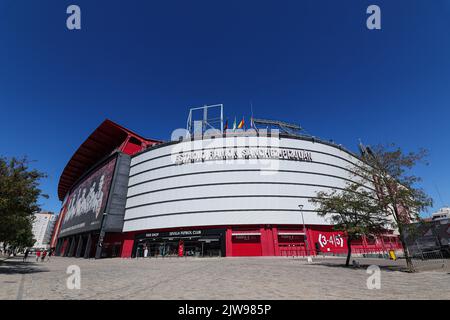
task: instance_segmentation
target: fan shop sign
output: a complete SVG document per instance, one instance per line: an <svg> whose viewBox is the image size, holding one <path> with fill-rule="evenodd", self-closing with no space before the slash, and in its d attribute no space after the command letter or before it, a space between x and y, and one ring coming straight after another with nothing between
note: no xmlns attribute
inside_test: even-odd
<svg viewBox="0 0 450 320"><path fill-rule="evenodd" d="M231 160L244 159L242 160L255 159L263 159L286 160L299 161L312 162L312 156L310 152L303 150L276 148L221 148L223 149L204 150L200 150L183 153L176 155L175 164L180 165L189 163L209 161Z"/></svg>

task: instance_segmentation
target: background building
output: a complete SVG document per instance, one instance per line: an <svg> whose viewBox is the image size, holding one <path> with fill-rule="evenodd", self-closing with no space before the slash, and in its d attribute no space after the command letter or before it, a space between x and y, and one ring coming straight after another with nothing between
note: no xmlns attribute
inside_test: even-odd
<svg viewBox="0 0 450 320"><path fill-rule="evenodd" d="M34 216L35 218L33 223L32 230L33 236L36 241L33 248L37 248L48 249L50 246L50 242L54 227L56 219L55 213L49 212L41 212L39 213L35 213Z"/></svg>
<svg viewBox="0 0 450 320"><path fill-rule="evenodd" d="M437 220L450 219L450 207L444 207L437 211L437 212L432 214L432 219L433 221Z"/></svg>

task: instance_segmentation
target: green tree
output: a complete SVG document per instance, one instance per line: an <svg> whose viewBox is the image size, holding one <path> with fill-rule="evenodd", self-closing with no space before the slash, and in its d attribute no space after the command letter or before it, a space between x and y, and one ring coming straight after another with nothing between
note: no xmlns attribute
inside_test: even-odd
<svg viewBox="0 0 450 320"><path fill-rule="evenodd" d="M417 184L421 181L420 177L410 174L410 170L419 163L428 164L425 160L427 154L426 150L422 149L417 153L413 152L405 153L398 147L393 144L387 146L379 145L372 148L366 147L361 147L362 155L362 159L366 165L364 168L355 168L355 172L368 180L372 180L376 188L379 205L385 213L390 215L393 219L394 227L398 229L403 248L408 269L414 272L414 267L406 245L404 230L411 222L420 222L420 212L425 210L432 205L432 200Z"/></svg>
<svg viewBox="0 0 450 320"><path fill-rule="evenodd" d="M39 187L40 180L47 176L38 170L29 168L29 161L25 158L18 159L14 158L8 159L0 156L0 241L15 246L23 247L32 245L34 242L31 231L33 218L33 213L39 211L40 207L38 201L41 196L47 198L49 197L43 193Z"/></svg>
<svg viewBox="0 0 450 320"><path fill-rule="evenodd" d="M32 225L34 220L34 216L18 216L15 224L21 227L16 228L18 230L15 236L14 235L14 240L10 240L9 244L16 248L32 247L36 241L33 237L32 229Z"/></svg>
<svg viewBox="0 0 450 320"><path fill-rule="evenodd" d="M360 183L356 182L354 183L348 183L344 189L340 190L334 189L328 192L322 191L317 193L315 198L311 198L309 201L318 207L318 215L329 219L335 230L343 232L347 240L347 251L346 266L349 266L352 251L351 247L352 241L364 235L371 235L380 233L384 231L389 221L388 217L382 211L376 198L374 198L374 191L370 190Z"/></svg>

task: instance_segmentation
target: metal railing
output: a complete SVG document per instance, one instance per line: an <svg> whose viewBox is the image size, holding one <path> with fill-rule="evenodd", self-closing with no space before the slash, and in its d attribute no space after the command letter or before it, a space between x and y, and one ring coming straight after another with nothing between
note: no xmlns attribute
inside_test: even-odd
<svg viewBox="0 0 450 320"><path fill-rule="evenodd" d="M303 257L312 255L314 256L331 257L329 256L343 257L347 256L348 251L346 248L330 251L321 251L317 252L314 250L308 250L303 247L289 247L285 248L279 248L279 256L294 257ZM352 248L352 256L358 257L377 258L389 258L389 251L394 250L397 256L401 256L401 248L383 248L385 249L377 248Z"/></svg>
<svg viewBox="0 0 450 320"><path fill-rule="evenodd" d="M280 254L280 256L293 257L305 257L311 254L305 249L303 248L280 248L279 252Z"/></svg>
<svg viewBox="0 0 450 320"><path fill-rule="evenodd" d="M412 256L412 261L414 268L419 270L423 269L427 269L446 268L449 264L449 260L444 257L442 250L436 250L428 251L424 250L422 251L416 251Z"/></svg>

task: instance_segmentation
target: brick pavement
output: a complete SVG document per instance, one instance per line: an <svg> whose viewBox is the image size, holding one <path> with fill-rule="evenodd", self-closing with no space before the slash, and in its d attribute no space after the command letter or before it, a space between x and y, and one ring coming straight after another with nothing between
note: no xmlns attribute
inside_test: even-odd
<svg viewBox="0 0 450 320"><path fill-rule="evenodd" d="M412 274L381 268L381 290L368 290L366 284L368 275L364 269L341 268L342 259L317 259L313 264L309 264L303 259L298 259L275 257L253 258L186 258L115 259L90 260L70 258L52 257L51 262L35 263L32 255L27 263L22 263L20 257L10 259L0 264L0 299L450 299L450 273L446 271L429 271ZM68 265L77 264L81 270L81 290L69 290L66 285ZM386 264L386 260L370 259L363 262Z"/></svg>

